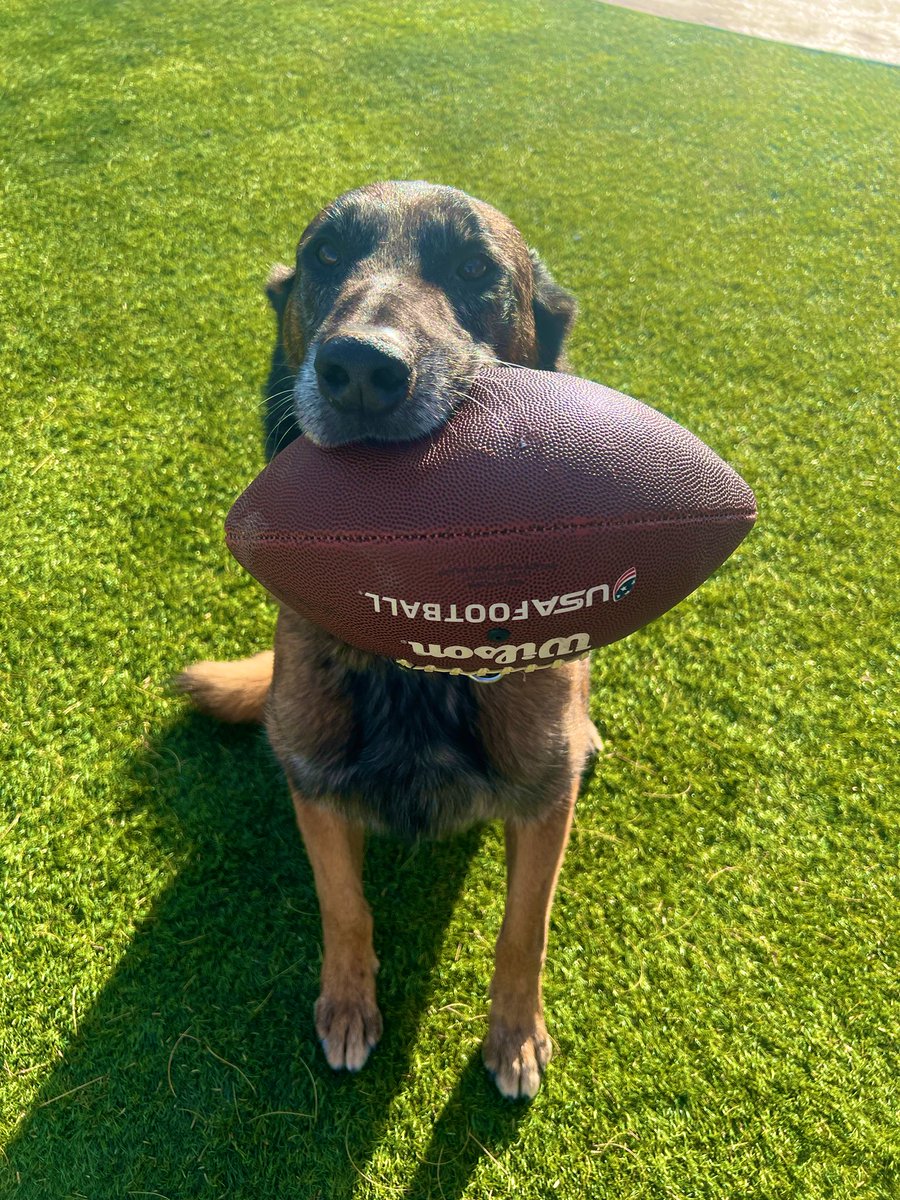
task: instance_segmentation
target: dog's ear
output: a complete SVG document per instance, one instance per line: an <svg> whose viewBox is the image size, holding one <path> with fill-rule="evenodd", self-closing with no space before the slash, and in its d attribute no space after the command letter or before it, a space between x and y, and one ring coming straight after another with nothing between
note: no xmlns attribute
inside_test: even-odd
<svg viewBox="0 0 900 1200"><path fill-rule="evenodd" d="M535 250L530 251L534 280L533 305L538 356L537 368L547 370L553 370L559 368L564 342L570 332L577 314L577 303L574 296L555 282Z"/></svg>
<svg viewBox="0 0 900 1200"><path fill-rule="evenodd" d="M265 286L265 291L270 303L280 322L295 281L296 273L295 268L280 264L275 264L270 271Z"/></svg>

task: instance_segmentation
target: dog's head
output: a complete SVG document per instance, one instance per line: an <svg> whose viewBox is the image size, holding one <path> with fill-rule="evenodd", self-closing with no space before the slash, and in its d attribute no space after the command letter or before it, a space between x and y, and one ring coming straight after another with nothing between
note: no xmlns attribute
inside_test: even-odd
<svg viewBox="0 0 900 1200"><path fill-rule="evenodd" d="M319 213L300 238L295 268L275 267L266 288L279 319L279 354L292 384L294 415L305 434L322 446L364 439L396 442L424 435L438 428L468 391L469 382L481 366L499 361L552 370L559 365L563 344L575 317L575 301L552 277L509 219L490 206L450 187L407 182L374 184L345 193Z"/></svg>

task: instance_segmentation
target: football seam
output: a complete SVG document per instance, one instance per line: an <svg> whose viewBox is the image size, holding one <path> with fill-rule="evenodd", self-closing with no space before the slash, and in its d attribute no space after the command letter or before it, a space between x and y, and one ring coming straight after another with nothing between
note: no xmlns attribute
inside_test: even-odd
<svg viewBox="0 0 900 1200"><path fill-rule="evenodd" d="M755 521L758 515L756 510L736 510L730 513L701 514L689 517L676 517L645 519L641 518L618 520L588 520L501 527L475 530L453 528L445 530L398 533L303 533L273 530L246 534L226 526L225 537L234 542L272 542L279 541L289 543L383 543L480 538L537 533L557 533L590 529L608 529L689 525L732 522L736 520Z"/></svg>

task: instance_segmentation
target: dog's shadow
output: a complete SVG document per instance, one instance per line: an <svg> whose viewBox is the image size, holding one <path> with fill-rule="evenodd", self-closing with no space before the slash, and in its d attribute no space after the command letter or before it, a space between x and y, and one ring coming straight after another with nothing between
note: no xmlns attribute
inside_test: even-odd
<svg viewBox="0 0 900 1200"><path fill-rule="evenodd" d="M142 831L152 829L154 869L165 863L172 877L87 1013L73 995L75 1032L0 1163L16 1198L86 1196L94 1200L144 1194L183 1199L194 1196L329 1198L352 1195L381 1139L391 1106L408 1073L420 1018L430 999L444 932L482 833L476 830L454 840L415 848L376 838L367 856L366 881L375 919L385 1037L359 1076L331 1073L317 1045L311 1019L322 952L317 899L283 779L259 729L221 727L192 713L167 731L135 761L132 793L124 803L143 806ZM512 1139L524 1110L497 1098L475 1052L446 1103L422 1161L409 1163L407 1197L461 1195L481 1154L494 1152ZM108 908L120 903L110 874Z"/></svg>

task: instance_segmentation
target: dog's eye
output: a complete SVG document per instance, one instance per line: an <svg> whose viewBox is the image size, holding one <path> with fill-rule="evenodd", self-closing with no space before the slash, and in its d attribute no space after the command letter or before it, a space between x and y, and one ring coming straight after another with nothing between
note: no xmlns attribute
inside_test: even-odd
<svg viewBox="0 0 900 1200"><path fill-rule="evenodd" d="M321 264L330 267L335 265L339 262L340 256L337 250L333 244L329 242L321 242L316 250L316 257Z"/></svg>
<svg viewBox="0 0 900 1200"><path fill-rule="evenodd" d="M465 259L458 268L457 273L460 278L467 282L474 282L484 277L491 266L490 260L484 254L474 254Z"/></svg>

